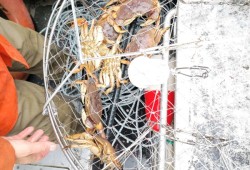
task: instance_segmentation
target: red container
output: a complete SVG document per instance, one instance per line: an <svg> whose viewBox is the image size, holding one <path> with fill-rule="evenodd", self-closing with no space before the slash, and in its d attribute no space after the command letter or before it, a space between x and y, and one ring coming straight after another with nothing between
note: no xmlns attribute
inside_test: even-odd
<svg viewBox="0 0 250 170"><path fill-rule="evenodd" d="M161 92L158 90L152 90L148 91L145 91L144 98L145 96L145 105L146 117L151 128L156 131L158 132L159 131L160 115L160 104ZM167 124L169 125L172 123L174 115L174 101L175 95L174 91L168 91L168 95L167 110Z"/></svg>

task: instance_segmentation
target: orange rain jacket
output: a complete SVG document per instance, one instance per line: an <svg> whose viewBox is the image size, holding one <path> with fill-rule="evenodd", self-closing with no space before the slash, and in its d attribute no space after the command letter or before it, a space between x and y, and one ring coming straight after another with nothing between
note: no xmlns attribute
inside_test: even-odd
<svg viewBox="0 0 250 170"><path fill-rule="evenodd" d="M17 120L18 116L18 111L17 96L14 81L7 67L12 67L12 60L18 61L23 64L27 68L29 68L29 65L19 52L19 51L14 48L1 34L0 37L0 136L3 136L8 134L14 126ZM3 138L0 137L0 169L3 170L12 170L15 160L15 154L14 150L9 142Z"/></svg>

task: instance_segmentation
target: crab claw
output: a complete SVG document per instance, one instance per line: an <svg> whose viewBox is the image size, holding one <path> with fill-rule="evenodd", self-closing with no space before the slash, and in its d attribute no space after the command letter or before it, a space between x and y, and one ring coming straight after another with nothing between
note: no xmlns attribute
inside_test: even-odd
<svg viewBox="0 0 250 170"><path fill-rule="evenodd" d="M89 148L93 154L97 156L98 157L102 156L101 155L101 152L97 145L96 144L93 136L85 132L83 132L83 133L71 135L70 136L66 136L65 139L74 143L70 145L66 148L70 147L68 148Z"/></svg>

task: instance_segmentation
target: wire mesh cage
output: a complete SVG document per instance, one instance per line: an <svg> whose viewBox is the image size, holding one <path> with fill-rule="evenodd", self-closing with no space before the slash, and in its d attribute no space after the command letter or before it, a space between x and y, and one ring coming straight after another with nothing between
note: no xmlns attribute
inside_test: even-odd
<svg viewBox="0 0 250 170"><path fill-rule="evenodd" d="M44 63L44 73L46 97L45 111L48 111L58 140L71 164L76 169L174 169L174 141L189 145L197 145L197 148L204 145L208 145L205 141L216 140L226 141L209 135L202 135L196 131L186 131L182 129L174 129L173 117L175 109L175 95L178 91L175 85L175 75L180 74L190 77L199 77L204 78L208 77L209 68L200 66L175 68L177 16L176 12L178 4L176 0L131 0L109 1L59 0L54 6L45 36ZM65 105L71 109L66 119L60 118L61 111ZM190 136L186 139L180 139L176 135L181 133ZM61 103L55 103L53 98L60 98Z"/></svg>

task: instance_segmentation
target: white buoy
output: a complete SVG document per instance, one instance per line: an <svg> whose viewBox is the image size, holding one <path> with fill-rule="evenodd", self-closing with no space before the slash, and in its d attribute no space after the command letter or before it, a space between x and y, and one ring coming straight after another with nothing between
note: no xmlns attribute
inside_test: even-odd
<svg viewBox="0 0 250 170"><path fill-rule="evenodd" d="M128 75L130 80L133 85L139 88L147 88L150 86L158 85L162 84L168 80L169 74L169 70L168 63L164 62L162 59L156 58L149 58L145 56L140 56L131 61L131 62L128 69Z"/></svg>

